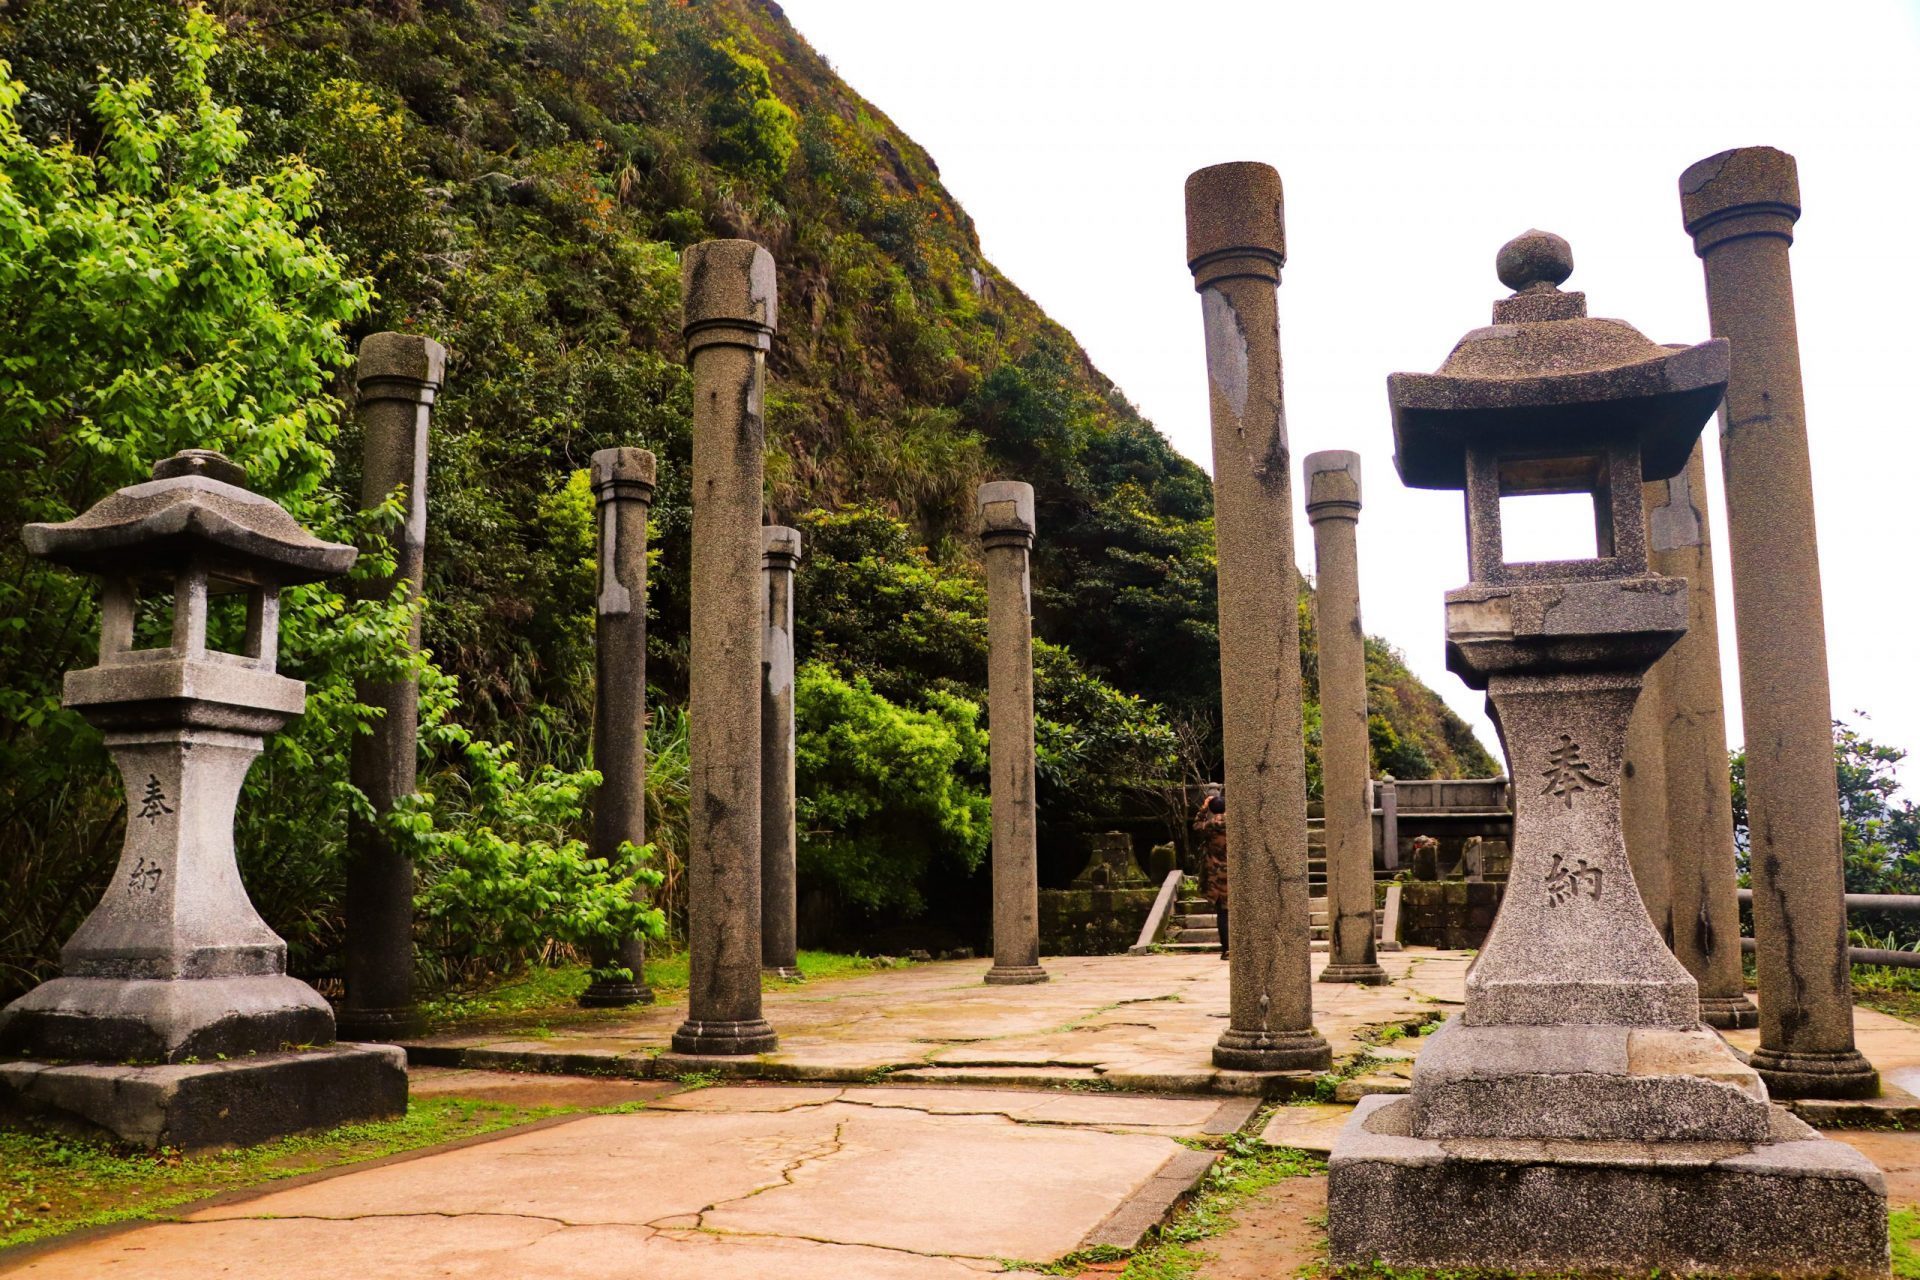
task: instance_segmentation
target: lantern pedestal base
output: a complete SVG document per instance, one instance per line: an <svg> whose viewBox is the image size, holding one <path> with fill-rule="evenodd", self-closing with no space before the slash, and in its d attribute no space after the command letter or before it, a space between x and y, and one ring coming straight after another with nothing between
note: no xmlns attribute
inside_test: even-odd
<svg viewBox="0 0 1920 1280"><path fill-rule="evenodd" d="M1482 1268L1539 1272L1658 1270L1733 1275L1883 1277L1889 1268L1884 1178L1866 1158L1774 1107L1770 1140L1756 1143L1495 1139L1425 1139L1408 1136L1413 1099L1378 1096L1363 1100L1341 1133L1331 1156L1328 1216L1332 1263L1429 1268Z"/></svg>
<svg viewBox="0 0 1920 1280"><path fill-rule="evenodd" d="M335 1045L293 1052L257 1055L224 1061L143 1066L25 1061L0 1062L0 1108L11 1117L105 1131L130 1144L193 1150L254 1144L296 1133L401 1116L406 1112L408 1091L404 1051L391 1045Z"/></svg>
<svg viewBox="0 0 1920 1280"><path fill-rule="evenodd" d="M76 976L52 978L0 1011L0 1052L64 1061L180 1063L185 1060L277 1053L291 1045L328 1044L335 1040L334 1018L324 999L307 984L283 974L191 979L130 979Z"/></svg>

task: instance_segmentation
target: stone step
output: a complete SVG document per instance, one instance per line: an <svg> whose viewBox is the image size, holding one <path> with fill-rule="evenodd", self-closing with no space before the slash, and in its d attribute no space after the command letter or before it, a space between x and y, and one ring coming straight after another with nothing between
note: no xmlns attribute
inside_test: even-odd
<svg viewBox="0 0 1920 1280"><path fill-rule="evenodd" d="M1212 910L1212 905L1209 900L1202 897L1184 897L1177 900L1176 906L1181 913L1203 912Z"/></svg>
<svg viewBox="0 0 1920 1280"><path fill-rule="evenodd" d="M1210 943L1181 943L1177 942L1162 944L1161 950L1178 953L1218 953L1221 949L1217 941Z"/></svg>
<svg viewBox="0 0 1920 1280"><path fill-rule="evenodd" d="M1176 944L1185 943L1219 944L1219 930L1212 928L1207 929L1181 929L1176 931L1173 936L1173 940Z"/></svg>
<svg viewBox="0 0 1920 1280"><path fill-rule="evenodd" d="M1209 929L1216 928L1218 923L1218 917L1216 913L1208 913L1174 917L1173 927L1177 929L1183 928L1192 929Z"/></svg>

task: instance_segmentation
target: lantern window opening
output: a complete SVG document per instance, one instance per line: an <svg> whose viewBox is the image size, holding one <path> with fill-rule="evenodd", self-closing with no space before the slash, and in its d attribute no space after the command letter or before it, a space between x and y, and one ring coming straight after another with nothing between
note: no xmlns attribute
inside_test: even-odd
<svg viewBox="0 0 1920 1280"><path fill-rule="evenodd" d="M1572 455L1501 455L1496 464L1500 512L1502 560L1504 564L1569 562L1614 558L1614 540L1607 458L1601 452L1586 452Z"/></svg>

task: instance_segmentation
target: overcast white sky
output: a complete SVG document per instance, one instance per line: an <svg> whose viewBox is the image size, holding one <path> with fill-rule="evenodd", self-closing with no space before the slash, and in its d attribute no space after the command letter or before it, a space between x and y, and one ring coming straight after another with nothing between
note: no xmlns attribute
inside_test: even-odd
<svg viewBox="0 0 1920 1280"><path fill-rule="evenodd" d="M1095 361L1186 455L1211 469L1200 308L1184 263L1183 181L1196 167L1243 158L1273 163L1285 182L1289 259L1280 293L1288 416L1296 459L1321 448L1353 448L1365 458L1365 505L1360 526L1364 624L1403 650L1414 670L1494 742L1475 695L1444 670L1441 593L1467 581L1459 495L1405 489L1394 474L1385 375L1434 368L1501 294L1492 259L1503 241L1535 225L1569 238L1591 314L1627 319L1658 343L1709 337L1700 266L1680 225L1676 178L1689 163L1732 146L1771 144L1797 156L1805 208L1793 251L1836 714L1868 711L1872 737L1920 752L1915 560L1920 559L1920 449L1912 374L1920 348L1920 5L1869 0L1817 3L1263 3L1210 0L781 0L791 20L851 84L926 148L977 225L988 257L1080 339ZM1707 428L1731 742L1741 741L1733 623L1715 426ZM1310 528L1296 510L1297 559L1312 568Z"/></svg>

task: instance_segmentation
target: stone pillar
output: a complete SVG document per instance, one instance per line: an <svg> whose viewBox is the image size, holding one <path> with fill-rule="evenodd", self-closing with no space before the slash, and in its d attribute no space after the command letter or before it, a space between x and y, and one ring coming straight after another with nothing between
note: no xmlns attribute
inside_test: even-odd
<svg viewBox="0 0 1920 1280"><path fill-rule="evenodd" d="M641 448L608 448L593 453L590 472L597 513L598 594L596 598L594 764L603 777L593 803L593 856L614 861L623 842L640 845L646 842L646 615L647 523L656 477L656 455ZM631 975L625 980L595 979L580 998L586 1007L615 1007L651 1003L654 997L644 978L646 942L636 935L596 960L602 967L624 967Z"/></svg>
<svg viewBox="0 0 1920 1280"><path fill-rule="evenodd" d="M984 980L991 985L1017 985L1045 982L1049 976L1039 963L1035 756L1029 556L1036 532L1033 488L1024 482L998 481L982 484L977 495L985 553L989 603L989 715L992 825L993 963Z"/></svg>
<svg viewBox="0 0 1920 1280"><path fill-rule="evenodd" d="M797 964L797 840L794 685L794 573L802 554L802 537L798 529L770 525L762 530L764 597L762 620L761 759L761 835L762 967L765 972L792 981L803 977Z"/></svg>
<svg viewBox="0 0 1920 1280"><path fill-rule="evenodd" d="M1361 504L1361 459L1357 453L1337 450L1314 453L1305 458L1306 511L1313 528L1316 558L1314 605L1318 639L1322 725L1321 748L1328 884L1329 962L1318 975L1321 982L1385 983L1389 977L1377 962L1371 817L1368 800L1370 761L1364 632L1361 625L1357 555L1357 522Z"/></svg>
<svg viewBox="0 0 1920 1280"><path fill-rule="evenodd" d="M1712 330L1732 341L1732 374L1720 420L1747 757L1751 873L1758 952L1761 1042L1751 1059L1775 1096L1862 1097L1878 1094L1878 1075L1854 1045L1849 958L1824 626L1810 468L1788 252L1800 207L1795 161L1784 152L1759 146L1725 152L1692 165L1679 179L1684 221L1704 266Z"/></svg>
<svg viewBox="0 0 1920 1280"><path fill-rule="evenodd" d="M1282 189L1278 172L1261 163L1216 165L1193 173L1185 184L1188 260L1203 306L1213 442L1228 857L1232 923L1230 1023L1212 1053L1220 1068L1257 1070L1316 1070L1330 1065L1330 1047L1312 1026L1305 781L1289 453L1282 392L1277 287L1285 257Z"/></svg>
<svg viewBox="0 0 1920 1280"><path fill-rule="evenodd" d="M1668 866L1666 772L1664 735L1665 709L1656 683L1648 678L1635 705L1628 724L1619 779L1623 836L1635 882L1652 924L1671 948L1673 935Z"/></svg>
<svg viewBox="0 0 1920 1280"><path fill-rule="evenodd" d="M362 592L383 599L402 581L417 602L424 575L428 431L431 409L444 379L445 350L438 342L418 336L383 331L367 337L360 346L355 374L364 451L361 508L380 507L398 489L403 490L407 516L395 535L396 576L362 585ZM395 849L378 824L350 816L345 895L345 999L337 1016L342 1040L390 1040L418 1029L412 990L413 867L410 858ZM388 813L398 799L416 790L418 691L415 681L362 680L355 682L359 702L385 712L350 744L350 778L379 816ZM416 611L409 642L418 648L421 624Z"/></svg>
<svg viewBox="0 0 1920 1280"><path fill-rule="evenodd" d="M673 1035L674 1052L693 1055L737 1055L769 1052L777 1038L761 1014L760 777L761 595L765 359L776 324L776 272L771 254L747 240L716 240L690 246L682 261L683 326L693 383L692 542L689 728L690 783L689 916L690 969L689 1018Z"/></svg>
<svg viewBox="0 0 1920 1280"><path fill-rule="evenodd" d="M1746 996L1740 949L1735 856L1704 459L1697 445L1684 471L1672 479L1645 486L1650 568L1660 574L1688 581L1689 631L1654 667L1646 694L1656 696L1664 708L1666 835L1673 929L1670 946L1698 983L1702 1022L1722 1030L1756 1026L1759 1013Z"/></svg>

